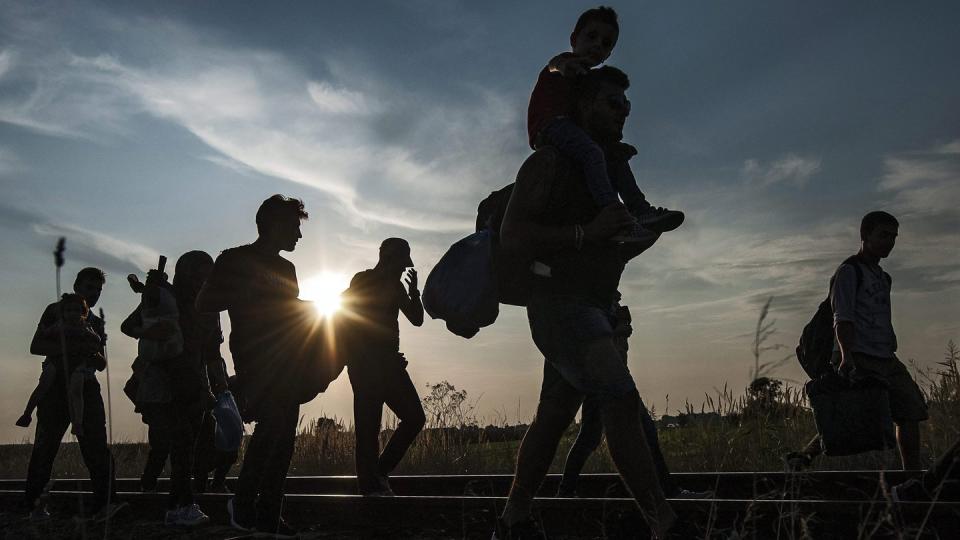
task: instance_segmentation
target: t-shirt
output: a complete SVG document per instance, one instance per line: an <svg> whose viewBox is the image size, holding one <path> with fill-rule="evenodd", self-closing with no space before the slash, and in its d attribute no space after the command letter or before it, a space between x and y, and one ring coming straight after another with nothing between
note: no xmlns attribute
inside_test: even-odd
<svg viewBox="0 0 960 540"><path fill-rule="evenodd" d="M866 263L860 264L862 277L858 288L856 271L850 263L841 265L837 271L830 297L834 315L834 326L841 321L852 322L854 326L854 334L852 351L882 358L893 358L897 349L897 339L892 326L891 305L891 283L880 266ZM835 341L835 351L840 349Z"/></svg>
<svg viewBox="0 0 960 540"><path fill-rule="evenodd" d="M399 328L398 319L401 308L411 301L405 289L397 277L380 272L375 269L369 269L357 273L351 281L350 287L344 295L345 303L350 312L356 316L355 339L357 357L369 355L391 355L399 352Z"/></svg>
<svg viewBox="0 0 960 540"><path fill-rule="evenodd" d="M551 72L548 65L541 70L530 98L528 109L528 137L531 148L535 148L537 136L550 120L560 116L571 116L575 97L575 78L565 77L558 72ZM574 56L568 52L561 55L565 57Z"/></svg>
<svg viewBox="0 0 960 540"><path fill-rule="evenodd" d="M536 258L551 268L551 278L537 278L535 290L556 294L575 295L603 309L609 309L616 299L620 279L626 265L618 244L611 242L595 243L585 243L580 250L570 247ZM538 222L544 225L569 227L572 238L574 224L585 225L594 219L599 211L590 194L581 169L573 164L571 160L563 156L555 148L547 146L538 150L530 159L540 159L542 171L537 171L550 182L548 201L540 214L532 217Z"/></svg>
<svg viewBox="0 0 960 540"><path fill-rule="evenodd" d="M232 306L228 311L232 327L229 342L237 374L242 378L247 373L276 369L285 360L284 339L289 329L289 314L299 295L299 290L296 272L293 264L277 254L265 253L251 244L224 250L217 259L207 282L209 288L222 291L238 291L242 297L248 297L250 301Z"/></svg>

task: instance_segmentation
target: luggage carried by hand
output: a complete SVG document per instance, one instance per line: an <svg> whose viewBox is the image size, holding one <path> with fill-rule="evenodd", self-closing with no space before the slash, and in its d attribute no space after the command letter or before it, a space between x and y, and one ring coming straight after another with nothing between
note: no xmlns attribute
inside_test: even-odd
<svg viewBox="0 0 960 540"><path fill-rule="evenodd" d="M422 299L425 311L433 318L446 321L448 329L455 334L467 338L473 337L480 329L494 323L499 313L499 303L492 259L492 231L485 229L468 236L453 244L431 271L425 283Z"/></svg>

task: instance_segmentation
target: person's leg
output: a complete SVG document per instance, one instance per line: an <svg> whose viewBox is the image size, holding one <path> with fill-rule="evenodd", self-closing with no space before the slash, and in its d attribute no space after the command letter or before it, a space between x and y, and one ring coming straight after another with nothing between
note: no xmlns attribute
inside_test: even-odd
<svg viewBox="0 0 960 540"><path fill-rule="evenodd" d="M603 434L603 426L600 414L599 402L595 399L584 399L581 411L581 420L579 432L567 455L564 466L560 486L558 490L558 496L576 496L578 479L587 460L601 443Z"/></svg>
<svg viewBox="0 0 960 540"><path fill-rule="evenodd" d="M69 425L69 416L61 389L55 389L42 398L38 404L36 433L28 467L25 491L25 501L29 509L33 508L50 480L53 464L62 439Z"/></svg>
<svg viewBox="0 0 960 540"><path fill-rule="evenodd" d="M640 418L643 429L657 473L657 476L662 490L667 497L672 497L677 494L680 490L670 473L669 468L662 453L659 443L659 437L656 425L641 398L640 403Z"/></svg>
<svg viewBox="0 0 960 540"><path fill-rule="evenodd" d="M635 388L628 389L632 380L611 338L596 339L585 346L585 366L589 380L598 382L594 385L603 392L600 396L602 418L611 456L624 482L640 508L651 529L658 535L669 529L677 517L665 497L659 483L656 469L640 417L641 400Z"/></svg>
<svg viewBox="0 0 960 540"><path fill-rule="evenodd" d="M534 497L547 473L564 432L574 418L583 400L583 395L567 383L549 363L545 363L544 376L540 399L536 413L522 440L518 451L515 475L501 519L508 527L529 519Z"/></svg>
<svg viewBox="0 0 960 540"><path fill-rule="evenodd" d="M904 470L919 470L923 468L920 456L920 437L919 422L913 421L901 421L896 423L896 435L902 466Z"/></svg>
<svg viewBox="0 0 960 540"><path fill-rule="evenodd" d="M268 418L267 411L262 411L258 418L254 429L246 448L242 465L238 475L237 487L233 501L233 507L235 514L241 515L243 520L255 521L256 507L257 498L260 492L265 467L273 444L271 426Z"/></svg>
<svg viewBox="0 0 960 540"><path fill-rule="evenodd" d="M603 151L589 135L570 118L557 118L547 123L541 133L543 140L555 146L565 155L571 158L583 171L588 188L594 201L600 208L618 202L617 194L608 175L606 161Z"/></svg>
<svg viewBox="0 0 960 540"><path fill-rule="evenodd" d="M274 443L270 449L268 460L263 470L259 496L257 503L257 517L258 529L264 528L268 531L276 527L281 517L281 509L285 482L294 450L300 409L299 404L291 401L276 408L271 415L271 431Z"/></svg>
<svg viewBox="0 0 960 540"><path fill-rule="evenodd" d="M190 505L195 502L194 495L190 480L193 467L193 459L197 436L202 419L202 413L197 406L173 404L172 408L174 416L171 428L171 449L170 453L171 473L170 477L171 483L168 507L177 508Z"/></svg>
<svg viewBox="0 0 960 540"><path fill-rule="evenodd" d="M396 415L399 421L397 428L386 445L379 457L378 471L380 475L385 477L389 475L399 463L424 426L426 420L421 402L415 387L406 369L401 368L385 393L385 403Z"/></svg>
<svg viewBox="0 0 960 540"><path fill-rule="evenodd" d="M166 411L156 407L150 407L146 417L148 421L148 442L149 448L147 457L141 477L141 486L144 491L156 491L158 478L162 473L170 452L169 424Z"/></svg>
<svg viewBox="0 0 960 540"><path fill-rule="evenodd" d="M622 159L610 160L608 163L608 173L612 184L614 188L618 193L630 212L636 215L647 211L651 206L638 186L637 182L629 164L627 157L623 155Z"/></svg>
<svg viewBox="0 0 960 540"><path fill-rule="evenodd" d="M93 494L93 507L94 513L108 502L116 502L115 480L115 464L107 443L106 418L104 406L100 391L100 385L94 380L89 380L84 381L83 410L83 434L77 437L82 456L90 475Z"/></svg>
<svg viewBox="0 0 960 540"><path fill-rule="evenodd" d="M218 456L213 440L215 427L212 413L205 410L198 430L193 455L193 490L198 493L203 493L207 492L209 474L214 467L214 461Z"/></svg>
<svg viewBox="0 0 960 540"><path fill-rule="evenodd" d="M933 494L944 482L953 481L960 481L960 439L958 439L948 451L940 456L934 465L923 474L922 481L924 489L929 493Z"/></svg>
<svg viewBox="0 0 960 540"><path fill-rule="evenodd" d="M358 490L361 495L381 490L379 479L379 436L384 402L381 394L351 365L349 374L354 394L354 412L355 456Z"/></svg>

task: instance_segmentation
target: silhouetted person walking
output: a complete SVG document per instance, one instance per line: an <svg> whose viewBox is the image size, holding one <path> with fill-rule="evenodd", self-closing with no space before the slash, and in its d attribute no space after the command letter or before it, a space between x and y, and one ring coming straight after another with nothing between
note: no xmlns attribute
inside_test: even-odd
<svg viewBox="0 0 960 540"><path fill-rule="evenodd" d="M352 348L348 365L349 378L354 392L354 414L356 445L356 464L359 493L369 496L393 496L388 478L424 426L425 418L419 396L406 369L407 362L399 348L399 331L398 318L401 311L414 327L423 325L424 313L408 243L401 238L388 238L381 243L378 264L373 268L356 273L344 298L347 316L353 318ZM396 414L400 423L383 450L379 453L379 436L384 403ZM405 272L406 289L400 284Z"/></svg>
<svg viewBox="0 0 960 540"><path fill-rule="evenodd" d="M46 331L59 322L58 306L55 302L44 310L30 346L31 354L45 356L44 364L50 363L57 371L55 382L38 402L36 434L28 468L25 495L25 499L34 519L43 519L50 516L43 504L36 504L50 478L53 463L66 430L71 423L71 399L79 398L82 403L81 426L74 426L84 463L89 472L93 488L93 509L97 519L107 519L126 505L117 502L114 490L114 470L113 459L107 444L105 411L98 381L92 371L84 375L81 395L68 397L67 384L80 364L72 361L72 356L89 357L92 352L103 356L106 337L103 320L92 313L88 314L86 322L100 338L97 344L79 349L67 348L67 363L71 373L62 373L64 360L59 333ZM104 272L89 266L79 272L73 285L74 292L85 300L91 311L99 299L105 280ZM105 368L104 364L93 367L100 372Z"/></svg>
<svg viewBox="0 0 960 540"><path fill-rule="evenodd" d="M902 465L905 470L921 470L919 423L928 418L927 406L922 392L903 363L896 357L897 339L892 323L891 293L893 280L880 266L880 261L889 256L895 245L900 225L895 217L883 210L867 213L861 220L860 232L861 244L858 253L841 264L835 273L830 293L830 301L833 312L835 339L831 364L838 373L856 383L868 380L879 381L889 392L890 414L896 426L896 438ZM818 434L802 452L787 454L786 459L790 467L797 468L810 464L811 459L822 452L821 441Z"/></svg>
<svg viewBox="0 0 960 540"><path fill-rule="evenodd" d="M256 214L258 237L252 244L226 250L217 258L213 271L198 295L196 305L200 312L228 311L232 327L230 345L239 386L245 397L245 420L257 422L248 445L238 480L236 495L227 503L232 525L237 528L290 536L296 532L280 517L284 483L293 451L299 414L299 400L291 389L297 377L288 345L283 338L288 331L290 313L299 309L299 288L294 265L279 255L280 251L293 251L301 237L300 222L308 217L300 200L274 195L262 203Z"/></svg>
<svg viewBox="0 0 960 540"><path fill-rule="evenodd" d="M154 413L168 440L171 469L171 484L165 524L169 526L195 526L210 521L196 502L191 483L194 467L194 452L204 416L214 403L207 371L208 364L222 363L219 348L223 340L217 313L198 313L194 304L198 293L213 268L213 259L204 251L189 251L177 260L171 292L177 307L177 328L183 338L180 354L162 360L162 367L168 386L169 402ZM173 325L158 324L145 326L142 304L124 322L122 329L124 333L137 339L169 339L173 332Z"/></svg>
<svg viewBox="0 0 960 540"><path fill-rule="evenodd" d="M653 232L647 241L618 245L610 240L618 231L635 223L629 211L618 203L598 209L584 181L582 170L551 146L539 149L522 165L501 227L501 241L504 249L540 263L540 271L533 283L527 309L533 340L546 359L538 409L518 451L516 474L505 509L498 523L495 539L539 537L531 516L532 501L556 452L560 438L573 419L585 396L599 398L601 415L612 458L655 535L668 531L676 518L661 489L640 418L640 399L635 383L614 342L612 305L626 262L653 244L659 236ZM630 84L626 75L613 67L602 67L580 77L574 120L592 139L605 147L620 141L629 106L624 92Z"/></svg>

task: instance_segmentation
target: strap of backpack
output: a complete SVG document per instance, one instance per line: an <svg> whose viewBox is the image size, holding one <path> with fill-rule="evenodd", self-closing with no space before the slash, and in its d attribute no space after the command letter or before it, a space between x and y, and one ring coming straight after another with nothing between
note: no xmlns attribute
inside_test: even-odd
<svg viewBox="0 0 960 540"><path fill-rule="evenodd" d="M840 266L847 264L854 268L856 276L856 289L858 290L863 280L863 271L861 266L862 262L860 260L859 255L852 255L843 261ZM829 302L833 287L839 268L830 279L827 300ZM889 281L889 276L887 276L887 277Z"/></svg>

